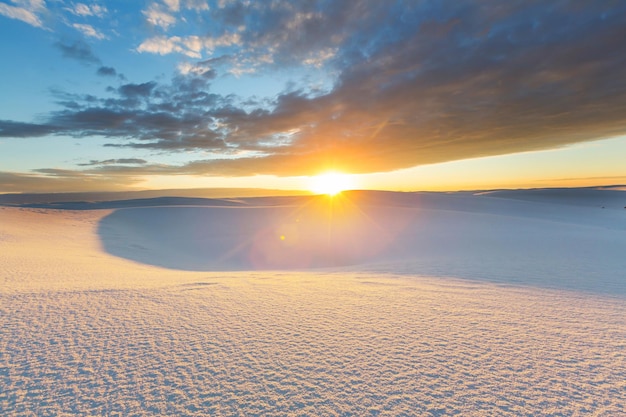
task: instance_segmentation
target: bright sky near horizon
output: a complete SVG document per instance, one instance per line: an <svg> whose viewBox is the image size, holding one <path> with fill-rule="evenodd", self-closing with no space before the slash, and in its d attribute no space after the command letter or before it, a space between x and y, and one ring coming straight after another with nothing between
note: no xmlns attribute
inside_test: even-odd
<svg viewBox="0 0 626 417"><path fill-rule="evenodd" d="M441 190L626 184L626 48L626 3L600 0L591 2L411 1L338 0L320 1L180 0L75 2L55 0L0 0L0 183L0 192L39 192L211 187L307 188L308 177L331 169L350 174L355 187L397 190Z"/></svg>

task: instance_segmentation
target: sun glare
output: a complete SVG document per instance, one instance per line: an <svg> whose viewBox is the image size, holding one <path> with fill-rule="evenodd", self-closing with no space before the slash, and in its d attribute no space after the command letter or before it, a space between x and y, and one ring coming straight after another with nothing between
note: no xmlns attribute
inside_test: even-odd
<svg viewBox="0 0 626 417"><path fill-rule="evenodd" d="M325 194L331 196L338 194L353 187L354 185L352 181L348 175L336 172L330 172L322 174L310 178L309 188L313 193L320 194Z"/></svg>

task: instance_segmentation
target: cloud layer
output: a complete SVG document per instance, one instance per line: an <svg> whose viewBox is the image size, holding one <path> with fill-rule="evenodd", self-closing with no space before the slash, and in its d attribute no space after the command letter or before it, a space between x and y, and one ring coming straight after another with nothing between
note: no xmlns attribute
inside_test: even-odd
<svg viewBox="0 0 626 417"><path fill-rule="evenodd" d="M375 1L256 2L240 1L199 2L173 0L150 3L141 13L155 33L137 44L135 53L178 54L184 61L170 81L152 80L111 86L100 97L67 94L59 109L35 124L0 119L0 137L35 137L60 134L80 138L103 136L112 139L108 146L161 151L209 151L213 157L176 166L84 163L82 173L114 171L135 175L155 173L225 175L275 174L282 176L313 174L330 167L356 173L388 171L418 165L475 157L552 148L626 133L626 78L622 77L626 62L626 4L609 1L468 1L381 2ZM263 73L279 68L307 68L325 72L335 81L330 91L316 91L308 85L293 85L276 96L263 100L212 93L212 86L225 74ZM116 75L115 68L104 65L84 43L56 43L65 56L100 66L99 75ZM106 14L106 9L74 7L73 15ZM7 5L2 5L1 14L19 16ZM76 28L94 39L99 32ZM190 26L197 27L197 33L181 32Z"/></svg>

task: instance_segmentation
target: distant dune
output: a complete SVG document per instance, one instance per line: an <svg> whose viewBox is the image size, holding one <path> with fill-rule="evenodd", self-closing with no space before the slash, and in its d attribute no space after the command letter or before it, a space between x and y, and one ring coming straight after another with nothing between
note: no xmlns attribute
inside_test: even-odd
<svg viewBox="0 0 626 417"><path fill-rule="evenodd" d="M294 190L283 190L252 188L195 188L191 189L171 189L115 192L85 192L63 193L14 193L0 194L0 205L5 204L17 205L34 203L38 204L81 201L88 202L106 202L120 200L145 199L164 197L216 198L252 197L259 196L276 196L299 195L308 195L310 192Z"/></svg>

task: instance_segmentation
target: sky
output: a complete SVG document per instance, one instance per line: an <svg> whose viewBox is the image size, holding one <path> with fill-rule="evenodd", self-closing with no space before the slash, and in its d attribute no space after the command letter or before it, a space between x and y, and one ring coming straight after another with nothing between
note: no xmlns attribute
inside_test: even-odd
<svg viewBox="0 0 626 417"><path fill-rule="evenodd" d="M186 0L73 2L56 0L0 0L0 192L56 192L211 187L303 189L310 177L330 170L351 174L355 188L401 190L445 190L626 184L626 47L626 1L441 0L388 1Z"/></svg>

